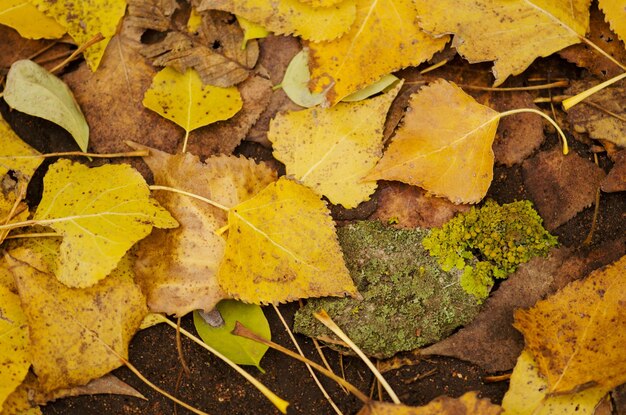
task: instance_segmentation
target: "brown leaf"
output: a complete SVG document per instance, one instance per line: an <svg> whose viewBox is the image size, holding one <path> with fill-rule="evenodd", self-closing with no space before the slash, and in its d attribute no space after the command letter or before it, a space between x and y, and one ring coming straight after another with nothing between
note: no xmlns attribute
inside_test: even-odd
<svg viewBox="0 0 626 415"><path fill-rule="evenodd" d="M95 379L84 385L66 389L57 389L47 394L38 388L37 382L34 381L33 398L38 404L43 405L48 402L67 397L86 395L107 394L114 394L131 396L142 399L146 399L142 394L135 389L112 374L107 374L99 378Z"/></svg>
<svg viewBox="0 0 626 415"><path fill-rule="evenodd" d="M601 184L601 190L605 192L611 192L626 191L626 150L620 150L615 157L615 163L607 176L603 180Z"/></svg>
<svg viewBox="0 0 626 415"><path fill-rule="evenodd" d="M605 174L603 170L592 162L585 159L574 153L563 156L561 149L557 147L549 151L542 152L532 158L525 161L522 166L524 181L532 200L544 221L545 227L549 230L553 230L573 218L576 214L592 204L595 199L595 194Z"/></svg>
<svg viewBox="0 0 626 415"><path fill-rule="evenodd" d="M12 63L21 59L27 59L37 52L50 45L53 41L47 40L38 40L26 39L20 36L16 30L4 25L0 25L0 38L3 42L0 42L0 75L5 75ZM69 50L71 46L67 43L64 43L62 38L56 45L37 56L36 61L41 62ZM54 66L54 63L58 63L61 59L57 58L54 62L48 62L45 66Z"/></svg>
<svg viewBox="0 0 626 415"><path fill-rule="evenodd" d="M445 396L438 397L425 406L416 407L412 407L377 401L371 401L362 408L357 415L497 415L502 412L502 408L493 404L487 399L480 399L476 392L468 392L458 398L452 398Z"/></svg>

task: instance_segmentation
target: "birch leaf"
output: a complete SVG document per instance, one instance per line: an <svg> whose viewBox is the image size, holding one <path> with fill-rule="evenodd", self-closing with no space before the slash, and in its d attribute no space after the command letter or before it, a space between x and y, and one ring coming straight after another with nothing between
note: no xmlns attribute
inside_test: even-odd
<svg viewBox="0 0 626 415"><path fill-rule="evenodd" d="M493 404L487 399L483 399L479 398L476 392L468 392L458 398L452 398L445 396L438 397L426 405L418 407L411 407L403 405L377 401L373 400L362 408L357 415L499 415L503 410L498 406Z"/></svg>
<svg viewBox="0 0 626 415"><path fill-rule="evenodd" d="M0 178L7 174L10 170L14 172L27 183L30 179L43 160L39 152L34 149L20 139L11 128L7 122L0 116Z"/></svg>
<svg viewBox="0 0 626 415"><path fill-rule="evenodd" d="M237 19L240 26L244 33L244 37L243 41L242 48L245 48L247 43L249 40L265 38L271 33L262 26L256 23L254 23L243 17L237 15Z"/></svg>
<svg viewBox="0 0 626 415"><path fill-rule="evenodd" d="M379 179L388 180L395 180L422 187L432 194L445 197L456 203L477 203L485 196L493 177L494 156L492 147L499 119L499 113L478 103L454 84L441 80L433 83L410 97L410 109L383 157L371 173L366 176L365 180Z"/></svg>
<svg viewBox="0 0 626 415"><path fill-rule="evenodd" d="M234 298L251 303L280 303L308 297L358 295L344 262L328 209L315 193L307 188L285 178L281 178L267 187L254 197L229 210L228 217L229 231L225 255L219 269L218 278L223 289Z"/></svg>
<svg viewBox="0 0 626 415"><path fill-rule="evenodd" d="M274 156L286 165L287 174L291 175L321 195L326 196L333 204L341 204L347 208L353 208L370 197L376 188L376 181L362 182L361 178L371 170L382 155L383 142L383 130L387 112L402 84L398 83L390 92L371 99L352 103L341 103L331 108L316 108L279 114L271 121L268 138L273 144Z"/></svg>
<svg viewBox="0 0 626 415"><path fill-rule="evenodd" d="M580 37L585 35L589 24L589 12L590 0L559 0L555 1L537 0L513 0L505 2L490 0L440 1L415 0L420 27L432 35L439 36L454 34L452 46L471 63L487 61L494 61L495 86L502 84L508 76L522 73L537 57L545 57L570 45L580 42Z"/></svg>
<svg viewBox="0 0 626 415"><path fill-rule="evenodd" d="M599 8L604 12L606 19L609 23L611 28L619 37L622 41L626 43L626 6L623 1L615 0L598 0Z"/></svg>
<svg viewBox="0 0 626 415"><path fill-rule="evenodd" d="M89 136L89 128L80 108L76 102L71 91L65 83L34 62L27 60L21 60L12 64L6 79L6 87L4 91L4 98L8 105L12 108L30 115L43 118L61 126L71 134L81 150L87 152Z"/></svg>
<svg viewBox="0 0 626 415"><path fill-rule="evenodd" d="M59 280L70 287L88 287L106 277L117 265L126 252L134 243L148 235L154 226L164 228L174 228L178 224L150 195L148 187L140 174L128 165L107 165L91 169L83 165L65 160L61 160L50 166L44 180L44 189L42 199L33 219L41 225L50 226L63 237L55 273Z"/></svg>
<svg viewBox="0 0 626 415"><path fill-rule="evenodd" d="M0 0L0 24L9 26L17 30L22 37L30 39L38 39L42 38L51 39L56 39L62 37L66 30L53 19L43 14L27 0Z"/></svg>

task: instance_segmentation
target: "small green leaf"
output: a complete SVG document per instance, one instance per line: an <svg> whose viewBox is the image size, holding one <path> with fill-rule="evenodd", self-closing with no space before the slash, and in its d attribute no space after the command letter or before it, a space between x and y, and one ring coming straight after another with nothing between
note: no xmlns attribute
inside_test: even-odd
<svg viewBox="0 0 626 415"><path fill-rule="evenodd" d="M64 128L71 134L81 150L87 152L89 137L89 127L70 89L65 83L42 67L29 60L20 60L13 63L7 75L4 93L4 98L8 105L12 108L30 115L46 119Z"/></svg>
<svg viewBox="0 0 626 415"><path fill-rule="evenodd" d="M261 359L269 347L242 337L231 334L237 321L264 338L271 340L271 334L269 324L260 306L252 304L247 304L234 300L223 300L216 306L224 321L224 325L217 328L213 327L206 322L198 312L194 312L194 323L197 331L204 342L238 364L256 366L261 372L265 372L259 365Z"/></svg>

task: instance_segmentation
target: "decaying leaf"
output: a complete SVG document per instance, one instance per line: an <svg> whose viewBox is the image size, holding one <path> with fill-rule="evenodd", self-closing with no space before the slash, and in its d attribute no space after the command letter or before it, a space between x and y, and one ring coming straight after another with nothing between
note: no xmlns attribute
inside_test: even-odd
<svg viewBox="0 0 626 415"><path fill-rule="evenodd" d="M401 351L407 351L445 338L456 328L470 322L478 313L479 307L472 295L466 293L458 284L460 271L444 272L422 246L422 240L428 231L420 229L396 229L383 225L377 221L360 221L338 228L339 241L346 260L346 264L363 299L312 299L297 312L294 323L295 331L327 341L332 346L338 339L313 317L313 313L323 308L365 354L381 358L387 358Z"/></svg>
<svg viewBox="0 0 626 415"><path fill-rule="evenodd" d="M327 105L334 105L345 97L377 81L385 75L408 66L415 66L429 59L438 51L443 49L448 40L447 35L436 39L421 31L416 23L417 16L414 4L411 0L356 0L357 11L356 18L349 32L337 39L327 42L312 42L308 44L311 75L311 85L314 92L325 92Z"/></svg>
<svg viewBox="0 0 626 415"><path fill-rule="evenodd" d="M529 310L518 310L515 314L515 327L523 333L527 348L534 356L541 374L545 376L548 384L547 393L565 393L581 391L593 386L601 386L608 390L626 381L626 362L623 358L623 345L625 341L626 315L622 306L626 299L626 293L623 288L626 283L626 256L612 264L592 273L584 280L574 282L547 299L539 302Z"/></svg>
<svg viewBox="0 0 626 415"><path fill-rule="evenodd" d="M26 380L18 386L16 390L7 398L2 407L1 415L42 415L42 411L36 402L33 401L30 388L28 387L29 381L35 382L36 380L35 376L29 372L26 377Z"/></svg>
<svg viewBox="0 0 626 415"><path fill-rule="evenodd" d="M226 11L245 18L266 28L276 34L295 35L300 36L304 39L316 42L335 39L348 31L355 19L356 11L355 0L343 0L332 6L317 8L298 0L278 0L270 3L264 0L199 0L198 11L214 9Z"/></svg>
<svg viewBox="0 0 626 415"><path fill-rule="evenodd" d="M146 400L146 398L138 391L112 374L107 374L99 378L94 379L83 385L65 389L56 389L49 393L43 393L38 386L39 382L36 383L37 388L33 390L34 400L41 405L59 399L69 397L86 395L109 394L113 394L130 396Z"/></svg>
<svg viewBox="0 0 626 415"><path fill-rule="evenodd" d="M493 404L487 399L480 399L475 392L468 392L458 398L452 398L445 396L438 397L425 406L417 407L412 407L373 400L367 404L359 411L357 415L497 415L502 412L502 408Z"/></svg>
<svg viewBox="0 0 626 415"><path fill-rule="evenodd" d="M31 267L28 263L9 258L9 265L17 282L20 298L29 323L32 363L44 392L84 384L107 373L123 363L118 356L128 359L128 344L147 311L144 297L133 282L132 265L130 258L126 257L112 273L110 277L91 287L83 289L69 288L59 282L54 276ZM48 239L38 245L33 245L28 255L31 260L43 255L42 249L54 252L58 242Z"/></svg>
<svg viewBox="0 0 626 415"><path fill-rule="evenodd" d="M253 304L247 304L234 300L223 300L216 307L225 322L221 327L213 327L206 322L198 312L194 312L194 325L199 335L205 343L224 355L236 364L256 366L260 370L264 372L260 365L261 360L269 346L254 341L231 333L235 327L235 323L239 322L256 334L271 341L271 333L269 324L260 306Z"/></svg>
<svg viewBox="0 0 626 415"><path fill-rule="evenodd" d="M0 24L9 26L18 31L22 37L32 39L39 39L41 38L54 39L61 37L66 32L65 28L60 25L53 19L38 11L36 7L27 0L0 0Z"/></svg>
<svg viewBox="0 0 626 415"><path fill-rule="evenodd" d="M96 70L110 40L116 32L120 20L124 15L126 8L126 0L83 0L79 2L72 0L49 1L45 0L28 0L46 15L53 18L68 31L77 44L82 45L95 37L99 33L103 35L104 39L86 49L83 53L88 64L92 71Z"/></svg>
<svg viewBox="0 0 626 415"><path fill-rule="evenodd" d="M87 151L89 136L89 127L71 91L65 83L31 60L21 60L13 63L7 75L4 99L12 108L27 114L43 118L61 126L71 134L82 151Z"/></svg>
<svg viewBox="0 0 626 415"><path fill-rule="evenodd" d="M376 182L371 181L365 182L361 180L374 166L382 154L382 133L387 112L402 84L401 82L387 93L371 99L352 103L342 103L330 108L316 108L280 114L271 121L268 137L273 144L274 156L286 165L286 172L321 195L325 196L334 204L341 204L347 208L353 208L370 197L376 188Z"/></svg>
<svg viewBox="0 0 626 415"><path fill-rule="evenodd" d="M499 119L499 113L478 103L454 84L441 80L432 83L411 97L410 109L383 157L373 171L366 176L366 180L378 179L395 180L422 187L434 195L446 197L455 203L477 203L485 196L493 177L493 168L494 158L492 146Z"/></svg>
<svg viewBox="0 0 626 415"><path fill-rule="evenodd" d="M312 93L309 89L310 77L308 48L304 48L294 56L287 67L281 83L282 88L292 102L300 106L310 108L322 104L325 99L322 92Z"/></svg>
<svg viewBox="0 0 626 415"><path fill-rule="evenodd" d="M611 192L626 191L626 149L619 151L615 157L615 162L611 170L601 183L601 189L605 192Z"/></svg>
<svg viewBox="0 0 626 415"><path fill-rule="evenodd" d="M150 233L153 226L163 228L174 228L179 224L154 199L150 198L150 192L142 176L128 165L107 165L91 169L83 165L65 160L61 160L50 166L44 180L44 189L42 198L33 219L40 224L51 227L63 237L56 268L54 273L60 281L71 287L87 287L106 277L117 265L119 261L133 244Z"/></svg>
<svg viewBox="0 0 626 415"><path fill-rule="evenodd" d="M592 162L581 157L574 152L564 156L558 147L541 153L527 160L522 165L524 181L532 199L548 230L553 230L566 222L585 208L591 205L595 199L596 191L605 175L604 171Z"/></svg>
<svg viewBox="0 0 626 415"><path fill-rule="evenodd" d="M146 294L149 307L154 312L162 312L182 316L195 309L210 311L226 294L220 289L217 279L217 270L223 255L226 243L223 237L216 235L216 231L227 223L226 213L200 200L170 192L157 192L155 197L180 222L180 227L173 230L155 230L146 238L140 242L135 267L137 280ZM152 171L157 184L172 187L202 196L228 207L232 207L252 197L275 179L275 173L263 164L258 165L251 160L229 156L212 157L203 162L190 153L174 155L150 149L151 155L144 159ZM147 148L129 142L135 150Z"/></svg>
<svg viewBox="0 0 626 415"><path fill-rule="evenodd" d="M427 0L416 0L420 27L428 33L435 35L454 34L452 46L471 63L487 61L495 61L493 69L496 86L501 84L508 76L522 73L537 57L547 56L579 41L588 29L590 0L561 0L549 2L537 0L516 0L504 2L496 2L489 0L439 1L434 3Z"/></svg>
<svg viewBox="0 0 626 415"><path fill-rule="evenodd" d="M606 19L610 24L611 28L619 37L622 41L626 42L626 10L620 1L604 0L599 0L599 6L606 15Z"/></svg>
<svg viewBox="0 0 626 415"><path fill-rule="evenodd" d="M598 402L610 391L603 387L593 387L578 393L553 396L547 396L548 386L546 380L541 376L531 353L525 350L520 355L511 377L509 388L502 401L502 406L507 415L567 415L571 414L582 415L594 415Z"/></svg>
<svg viewBox="0 0 626 415"><path fill-rule="evenodd" d="M303 298L327 296L358 295L356 289L345 266L336 236L333 222L325 205L313 191L288 179L282 178L264 189L254 197L230 209L228 215L229 230L225 255L220 266L218 276L221 287L234 298L253 303L279 303Z"/></svg>

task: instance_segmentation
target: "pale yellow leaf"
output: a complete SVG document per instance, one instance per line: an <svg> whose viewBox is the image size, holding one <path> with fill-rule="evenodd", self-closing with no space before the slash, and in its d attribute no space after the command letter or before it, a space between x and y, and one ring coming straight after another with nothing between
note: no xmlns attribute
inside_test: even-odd
<svg viewBox="0 0 626 415"><path fill-rule="evenodd" d="M238 15L237 17L238 22L241 28L244 32L244 38L242 48L245 48L248 40L265 38L271 33L262 26L247 19Z"/></svg>
<svg viewBox="0 0 626 415"><path fill-rule="evenodd" d="M376 188L376 181L364 182L360 180L375 166L382 153L383 130L387 112L402 84L401 81L389 92L372 99L351 103L341 103L331 108L316 108L279 114L271 121L268 138L273 144L274 156L286 165L286 172L328 199L335 204L341 204L347 208L353 208L370 197Z"/></svg>
<svg viewBox="0 0 626 415"><path fill-rule="evenodd" d="M358 295L344 262L330 214L323 201L312 190L282 177L252 198L231 209L228 214L229 231L225 255L220 267L218 275L221 287L232 297L249 303L278 303L311 297Z"/></svg>
<svg viewBox="0 0 626 415"><path fill-rule="evenodd" d="M499 119L499 113L478 103L454 84L439 79L411 96L409 111L380 162L365 179L395 180L421 187L434 195L446 197L455 203L477 203L485 196L493 177L494 156L492 146Z"/></svg>
<svg viewBox="0 0 626 415"><path fill-rule="evenodd" d="M62 37L66 30L53 19L40 12L27 0L0 0L0 24L6 25L16 30L22 37L30 39L38 39L43 38L50 39L54 39Z"/></svg>
<svg viewBox="0 0 626 415"><path fill-rule="evenodd" d="M416 407L377 401L373 400L362 408L357 415L498 415L502 411L500 407L491 403L488 399L480 399L476 392L468 392L457 398L453 398L445 396L440 396L424 406Z"/></svg>
<svg viewBox="0 0 626 415"><path fill-rule="evenodd" d="M605 20L609 22L611 28L618 36L622 41L626 43L626 2L623 0L598 0L599 7L604 13L606 17Z"/></svg>
<svg viewBox="0 0 626 415"><path fill-rule="evenodd" d="M40 153L21 140L14 132L6 121L0 116L0 178L5 175L10 171L13 171L26 180L26 184L43 160Z"/></svg>

